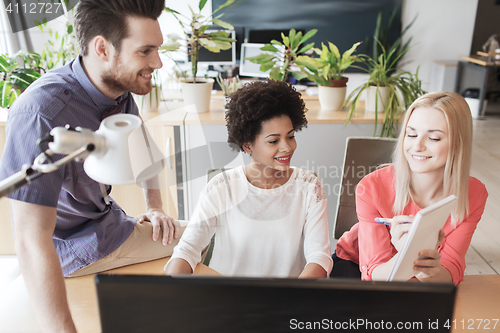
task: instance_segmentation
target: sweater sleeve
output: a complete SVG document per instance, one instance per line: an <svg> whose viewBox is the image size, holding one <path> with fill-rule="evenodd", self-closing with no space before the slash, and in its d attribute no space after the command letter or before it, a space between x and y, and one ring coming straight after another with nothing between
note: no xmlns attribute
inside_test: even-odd
<svg viewBox="0 0 500 333"><path fill-rule="evenodd" d="M306 221L304 227L304 255L307 263L315 263L319 265L327 272L327 277L330 273L333 266L333 261L330 254L331 250L330 246L329 227L327 209L327 199L324 191L319 179L316 178L316 181L314 185L313 195L311 195L308 208L306 214Z"/></svg>
<svg viewBox="0 0 500 333"><path fill-rule="evenodd" d="M381 172L375 172L362 179L356 189L356 210L359 221L358 239L359 253L359 264L363 280L371 280L374 268L390 260L397 252L391 242L390 230L388 226L378 224L374 221L375 217L381 217L392 218L392 207L394 192L392 185L392 176L378 177Z"/></svg>
<svg viewBox="0 0 500 333"><path fill-rule="evenodd" d="M469 216L455 228L450 224L445 228L446 236L439 249L441 256L441 260L442 266L448 270L452 276L453 282L456 286L463 280L464 272L466 267L465 262L465 256L470 244L474 232L483 214L488 194L484 185L476 179L471 177L469 185Z"/></svg>
<svg viewBox="0 0 500 333"><path fill-rule="evenodd" d="M201 262L201 252L209 243L215 232L218 218L217 209L213 201L218 199L216 191L208 191L209 183L201 193L199 200L190 220L178 244L174 249L171 259L178 258L186 260L189 264L193 271L198 263ZM170 261L165 266L166 269Z"/></svg>

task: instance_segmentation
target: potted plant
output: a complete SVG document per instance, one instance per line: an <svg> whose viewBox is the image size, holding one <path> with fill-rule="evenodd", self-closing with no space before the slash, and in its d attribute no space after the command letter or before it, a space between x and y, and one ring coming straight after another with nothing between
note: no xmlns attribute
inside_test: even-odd
<svg viewBox="0 0 500 333"><path fill-rule="evenodd" d="M261 50L269 52L252 57L244 58L254 63L260 64L260 71L265 72L270 71L269 78L275 80L285 81L290 73L298 80L305 78L305 74L299 70L293 70L293 66L297 66L296 61L298 57L313 48L314 43L310 43L304 46L301 45L316 34L317 29L313 29L309 31L304 35L299 30L298 34L295 29L291 29L288 36L285 36L282 32L282 42L274 40L262 47Z"/></svg>
<svg viewBox="0 0 500 333"><path fill-rule="evenodd" d="M184 100L189 111L199 113L209 111L211 92L214 80L212 79L197 78L198 66L198 50L202 47L212 52L218 53L222 50L230 49L235 40L229 37L230 33L224 31L220 31L209 33L204 33L213 23L225 29L234 30L234 27L228 23L220 20L221 14L214 16L219 10L235 2L232 0L228 0L214 11L207 17L201 15L201 11L208 0L200 0L199 5L199 13L195 13L189 5L192 16L188 17L166 6L165 11L172 14L178 21L184 31L188 55L191 57L191 78L185 77L181 80L181 87ZM167 43L161 49L164 51L173 51L177 50L182 46L179 42L182 38L174 33L167 36ZM193 104L195 108L188 108Z"/></svg>
<svg viewBox="0 0 500 333"><path fill-rule="evenodd" d="M42 66L41 61L41 56L34 52L30 52L26 53L21 51L10 57L6 54L0 55L0 73L1 77L0 84L0 107L9 108L15 100L27 87L41 76L41 72L45 71ZM18 62L19 59L21 63Z"/></svg>
<svg viewBox="0 0 500 333"><path fill-rule="evenodd" d="M341 55L337 47L333 43L329 42L328 47L322 43L322 49L313 48L313 50L320 58L313 58L306 56L298 56L296 62L300 67L308 79L317 83L319 87L319 101L322 109L329 110L340 110L344 104L346 93L346 86L348 78L343 75L346 69L350 67L354 62L359 61L358 57L352 54L356 49L360 42L356 43L348 50Z"/></svg>
<svg viewBox="0 0 500 333"><path fill-rule="evenodd" d="M393 9L390 15L385 26L383 25L384 21L384 11L380 11L377 16L376 26L372 38L366 38L366 53L373 59L377 59L382 51L382 47L389 51L392 47L396 47L389 61L393 60L395 58L399 58L395 62L393 71L389 73L391 76L398 66L398 62L402 58L398 56L407 49L412 41L412 37L409 37L403 45L402 38L414 23L418 17L416 15L413 19L395 38L391 39L391 31L394 27L395 23L395 19L399 12L399 8L398 6Z"/></svg>
<svg viewBox="0 0 500 333"><path fill-rule="evenodd" d="M222 90L224 95L224 104L226 105L230 100L230 95L238 89L242 87L243 86L238 76L237 76L233 78L222 78L222 76L219 72L219 74L216 78L217 83L218 83Z"/></svg>
<svg viewBox="0 0 500 333"><path fill-rule="evenodd" d="M45 67L49 70L59 65L63 66L78 56L79 52L79 48L76 41L73 25L66 21L66 28L63 32L57 31L54 33L49 27L48 31L50 38L46 43L44 49L41 54L41 57L45 64ZM44 28L47 24L46 20L38 25L42 33L44 32ZM68 14L68 15L74 11L72 10Z"/></svg>
<svg viewBox="0 0 500 333"><path fill-rule="evenodd" d="M365 55L361 55L362 60L366 66L365 70L370 74L368 81L355 89L348 97L346 103L352 100L347 111L347 123L348 125L358 105L359 100L363 91L367 91L367 96L365 106L366 111L375 111L375 134L377 130L378 112L385 112L381 136L394 137L397 133L397 127L400 117L405 109L416 99L420 96L426 93L421 86L421 82L418 78L418 68L415 74L405 71L391 75L395 71L397 62L408 50L408 48L403 49L397 57L392 57L398 48L397 42L388 52L381 45L381 52L378 58L374 59Z"/></svg>

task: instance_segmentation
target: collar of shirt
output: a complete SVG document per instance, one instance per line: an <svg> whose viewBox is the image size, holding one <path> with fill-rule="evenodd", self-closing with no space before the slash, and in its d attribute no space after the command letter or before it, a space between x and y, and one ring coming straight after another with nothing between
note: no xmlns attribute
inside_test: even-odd
<svg viewBox="0 0 500 333"><path fill-rule="evenodd" d="M112 99L104 95L90 80L84 70L81 62L83 57L80 54L74 61L72 65L72 69L80 84L85 91L89 96L100 112L102 117L102 113L111 108L116 106L125 98L131 93L126 92L115 100Z"/></svg>

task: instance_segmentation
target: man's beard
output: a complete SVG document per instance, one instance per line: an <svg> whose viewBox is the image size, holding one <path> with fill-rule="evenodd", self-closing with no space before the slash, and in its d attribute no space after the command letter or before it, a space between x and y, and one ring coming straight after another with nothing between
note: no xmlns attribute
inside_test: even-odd
<svg viewBox="0 0 500 333"><path fill-rule="evenodd" d="M123 69L124 67L116 55L115 60L115 64L116 64L112 70L109 70L101 74L101 79L104 84L111 90L115 92L123 92L129 91L135 94L140 95L144 95L148 93L152 90L152 85L151 81L146 81L141 85L138 78L139 74L137 73L127 72ZM151 68L151 72L153 71Z"/></svg>

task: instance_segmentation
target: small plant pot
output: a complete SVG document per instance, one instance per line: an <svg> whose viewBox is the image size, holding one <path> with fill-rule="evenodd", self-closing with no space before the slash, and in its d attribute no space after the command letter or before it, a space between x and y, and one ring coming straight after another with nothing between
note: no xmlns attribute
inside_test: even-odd
<svg viewBox="0 0 500 333"><path fill-rule="evenodd" d="M231 98L230 96L224 96L224 108L223 106L224 111L225 111L229 110L227 108L228 103L230 102Z"/></svg>
<svg viewBox="0 0 500 333"><path fill-rule="evenodd" d="M386 106L390 91L389 88L385 87L369 86L367 89L367 94L366 98L365 109L372 112L385 112L385 106ZM377 90L378 92L378 101L377 98Z"/></svg>
<svg viewBox="0 0 500 333"><path fill-rule="evenodd" d="M344 76L343 80L331 80L333 86L325 86L319 85L318 97L320 103L321 109L332 111L341 110L345 100L346 94L346 85L348 78Z"/></svg>
<svg viewBox="0 0 500 333"><path fill-rule="evenodd" d="M181 79L181 89L186 109L187 112L194 113L201 113L206 112L210 110L210 106L211 92L213 87L214 79L208 79L196 78L197 83L193 83L193 78L187 79Z"/></svg>
<svg viewBox="0 0 500 333"><path fill-rule="evenodd" d="M159 107L161 103L161 90L162 89L153 87L153 88L150 93L147 94L140 97L141 99L140 108L141 112L154 112L159 110Z"/></svg>

